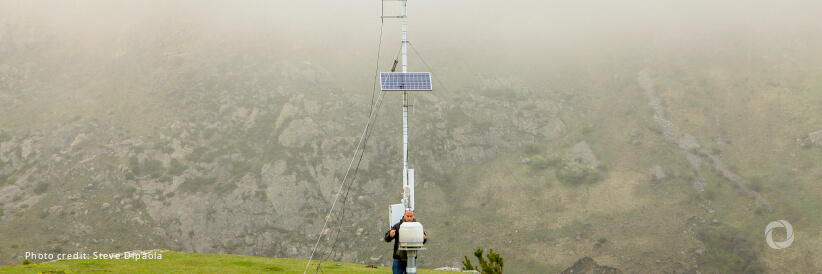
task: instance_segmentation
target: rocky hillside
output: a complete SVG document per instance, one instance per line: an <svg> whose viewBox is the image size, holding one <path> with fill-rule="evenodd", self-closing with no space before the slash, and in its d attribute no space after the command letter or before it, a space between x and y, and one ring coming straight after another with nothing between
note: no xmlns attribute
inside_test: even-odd
<svg viewBox="0 0 822 274"><path fill-rule="evenodd" d="M4 261L16 262L22 250L61 251L113 251L127 247L164 247L191 252L251 254L261 256L306 257L317 237L369 113L370 89L339 87L336 74L304 56L305 52L270 47L269 40L229 43L233 37L205 37L194 28L182 26L144 37L142 31L115 42L79 42L45 33L20 33L14 28L4 30L10 38L2 45L3 61L0 66L3 126L0 150L0 197L4 245L0 249ZM415 97L411 156L424 184L444 180L438 176L463 165L481 163L517 149L526 140L550 141L566 134L558 93L515 86L512 79L492 75L458 93L426 93ZM379 236L386 203L397 199L401 149L398 94L387 94L346 208L346 221L362 234L339 245L344 250L351 250L343 260L361 261L384 252L354 248Z"/></svg>
<svg viewBox="0 0 822 274"><path fill-rule="evenodd" d="M650 43L593 39L583 46L539 51L532 54L482 54L432 45L433 70L442 81L433 91L412 95L410 166L416 169L418 214L432 240L421 256L422 267L458 266L464 255L477 248L495 248L506 258L506 269L516 273L560 272L584 256L624 271L713 272L814 271L820 269L821 239L810 234L822 228L822 217L818 214L822 118L820 70L822 38L817 25L788 31L716 29L688 33L687 37L657 32ZM345 210L326 215L340 185L378 93L372 94L373 52L294 37L275 28L225 30L194 20L166 15L115 30L59 31L52 26L9 20L0 27L0 263L17 265L26 251L47 253L98 252L162 248L195 253L229 253L271 257L308 258L326 219L330 222L317 254L337 261L390 265L390 246L382 242L388 205L399 201L402 162L400 94L386 93L358 171L345 200ZM768 248L760 234L769 221L790 220L798 234L793 247L779 251ZM395 55L381 59L380 70L387 71Z"/></svg>

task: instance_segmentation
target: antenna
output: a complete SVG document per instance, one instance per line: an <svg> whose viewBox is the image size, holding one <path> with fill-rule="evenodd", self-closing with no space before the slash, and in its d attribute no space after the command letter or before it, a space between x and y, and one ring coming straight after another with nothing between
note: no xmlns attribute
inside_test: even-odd
<svg viewBox="0 0 822 274"><path fill-rule="evenodd" d="M405 208L415 209L414 198L414 170L408 168L408 112L409 108L408 97L408 91L432 91L431 72L408 72L407 55L407 0L381 0L385 1L402 1L402 15L394 16L382 16L382 18L397 18L402 19L402 42L401 46L402 60L402 72L394 72L396 65L396 61L390 72L382 72L380 78L382 91L401 91L403 98L403 154L402 195L401 203L389 206L389 227L401 219ZM401 225L399 241L400 249L407 251L408 261L406 272L412 274L416 273L416 252L425 249L422 245L424 238L421 224L414 222L408 222Z"/></svg>

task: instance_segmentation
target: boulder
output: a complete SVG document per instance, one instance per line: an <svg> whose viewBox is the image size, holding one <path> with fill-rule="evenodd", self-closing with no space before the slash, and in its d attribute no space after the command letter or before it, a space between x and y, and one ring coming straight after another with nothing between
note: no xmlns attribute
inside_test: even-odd
<svg viewBox="0 0 822 274"><path fill-rule="evenodd" d="M549 123L545 125L541 128L539 132L545 139L545 141L550 141L556 139L565 135L566 131L566 126L560 119L556 118L549 121Z"/></svg>
<svg viewBox="0 0 822 274"><path fill-rule="evenodd" d="M26 160L30 154L34 151L34 148L33 141L29 139L30 140L25 140L21 145L21 155L22 159Z"/></svg>
<svg viewBox="0 0 822 274"><path fill-rule="evenodd" d="M681 138L680 136L678 143L680 148L684 151L690 151L698 149L701 147L697 139L693 136L689 134L684 134Z"/></svg>
<svg viewBox="0 0 822 274"><path fill-rule="evenodd" d="M82 133L79 133L74 139L70 145L72 148L77 146L83 143L89 139L89 138L86 134Z"/></svg>
<svg viewBox="0 0 822 274"><path fill-rule="evenodd" d="M813 132L812 132L808 134L808 135L810 142L818 146L822 147L822 130L817 131Z"/></svg>
<svg viewBox="0 0 822 274"><path fill-rule="evenodd" d="M588 274L599 273L608 274L623 273L619 270L611 267L598 265L591 257L585 257L580 259L572 266L564 270L561 274L576 274L583 273Z"/></svg>
<svg viewBox="0 0 822 274"><path fill-rule="evenodd" d="M275 123L275 128L278 128L284 124L284 122L290 119L296 115L299 112L299 108L298 108L293 105L289 103L285 103L282 108Z"/></svg>
<svg viewBox="0 0 822 274"><path fill-rule="evenodd" d="M321 135L321 131L318 125L311 118L305 117L305 118L294 120L289 125L278 138L281 144L290 147L301 147L307 143L311 142Z"/></svg>
<svg viewBox="0 0 822 274"><path fill-rule="evenodd" d="M592 166L600 166L597 158L591 149L587 142L583 141L571 147L571 151L575 159L581 160L581 162Z"/></svg>
<svg viewBox="0 0 822 274"><path fill-rule="evenodd" d="M58 215L62 213L63 211L63 207L61 206L54 206L50 208L49 209L48 211L50 215Z"/></svg>
<svg viewBox="0 0 822 274"><path fill-rule="evenodd" d="M667 174L664 171L659 165L656 165L650 169L651 176L653 180L658 181L664 180L668 178Z"/></svg>

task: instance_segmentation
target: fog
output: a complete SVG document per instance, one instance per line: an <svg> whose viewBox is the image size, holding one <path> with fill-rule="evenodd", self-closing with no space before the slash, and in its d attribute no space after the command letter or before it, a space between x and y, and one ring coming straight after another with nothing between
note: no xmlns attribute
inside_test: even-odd
<svg viewBox="0 0 822 274"><path fill-rule="evenodd" d="M654 55L671 56L690 50L730 49L727 44L748 44L752 43L796 45L806 41L820 41L822 4L817 1L492 1L443 1L421 0L409 2L408 39L434 69L444 73L451 70L483 67L481 71L523 74L549 72L580 65L618 67L621 60L614 60L604 66L601 61L616 56L632 56L646 61ZM4 40L18 39L12 31L35 33L46 39L83 46L87 53L102 52L148 38L170 36L183 29L197 33L195 43L205 46L221 45L236 46L255 44L280 53L292 52L331 71L334 76L367 80L371 76L346 74L370 70L380 38L381 10L386 15L401 15L401 2L393 1L356 1L4 1L0 6L0 22L9 26L0 36ZM401 23L400 19L384 19L381 57L385 60L393 59L399 47ZM413 70L422 70L422 64L410 50L409 67ZM389 69L390 61L380 63L383 70Z"/></svg>
<svg viewBox="0 0 822 274"><path fill-rule="evenodd" d="M628 43L639 47L662 43L696 43L704 35L713 33L734 34L764 38L806 35L818 37L821 26L819 16L822 6L818 1L522 1L443 1L421 0L409 2L409 40L421 48L451 54L465 54L465 58L477 58L488 55L514 58L524 62L536 55L550 53L560 55L576 49L612 47ZM8 25L22 26L29 31L50 33L72 41L102 41L116 38L145 25L169 28L184 24L194 26L211 35L246 33L246 37L268 36L296 46L322 51L346 50L372 52L378 41L381 7L389 15L399 15L401 2L385 1L358 1L44 1L3 1L0 5L1 23ZM384 38L386 49L398 47L400 19L385 19ZM12 39L7 32L3 39Z"/></svg>

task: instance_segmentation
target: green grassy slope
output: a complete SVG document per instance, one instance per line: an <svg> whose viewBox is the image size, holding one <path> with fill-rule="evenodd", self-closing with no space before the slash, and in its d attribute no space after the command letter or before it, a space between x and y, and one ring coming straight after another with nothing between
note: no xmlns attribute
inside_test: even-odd
<svg viewBox="0 0 822 274"><path fill-rule="evenodd" d="M157 254L162 258L141 260L127 259L107 259L67 260L49 263L11 266L0 268L0 272L5 273L69 273L92 272L135 273L301 273L305 268L307 261L298 259L285 259L223 254L200 254L168 251ZM391 273L391 267L370 268L364 265L348 263L324 262L321 267L322 273ZM437 273L443 272L419 268L418 273ZM311 272L316 268L316 262L311 262Z"/></svg>

